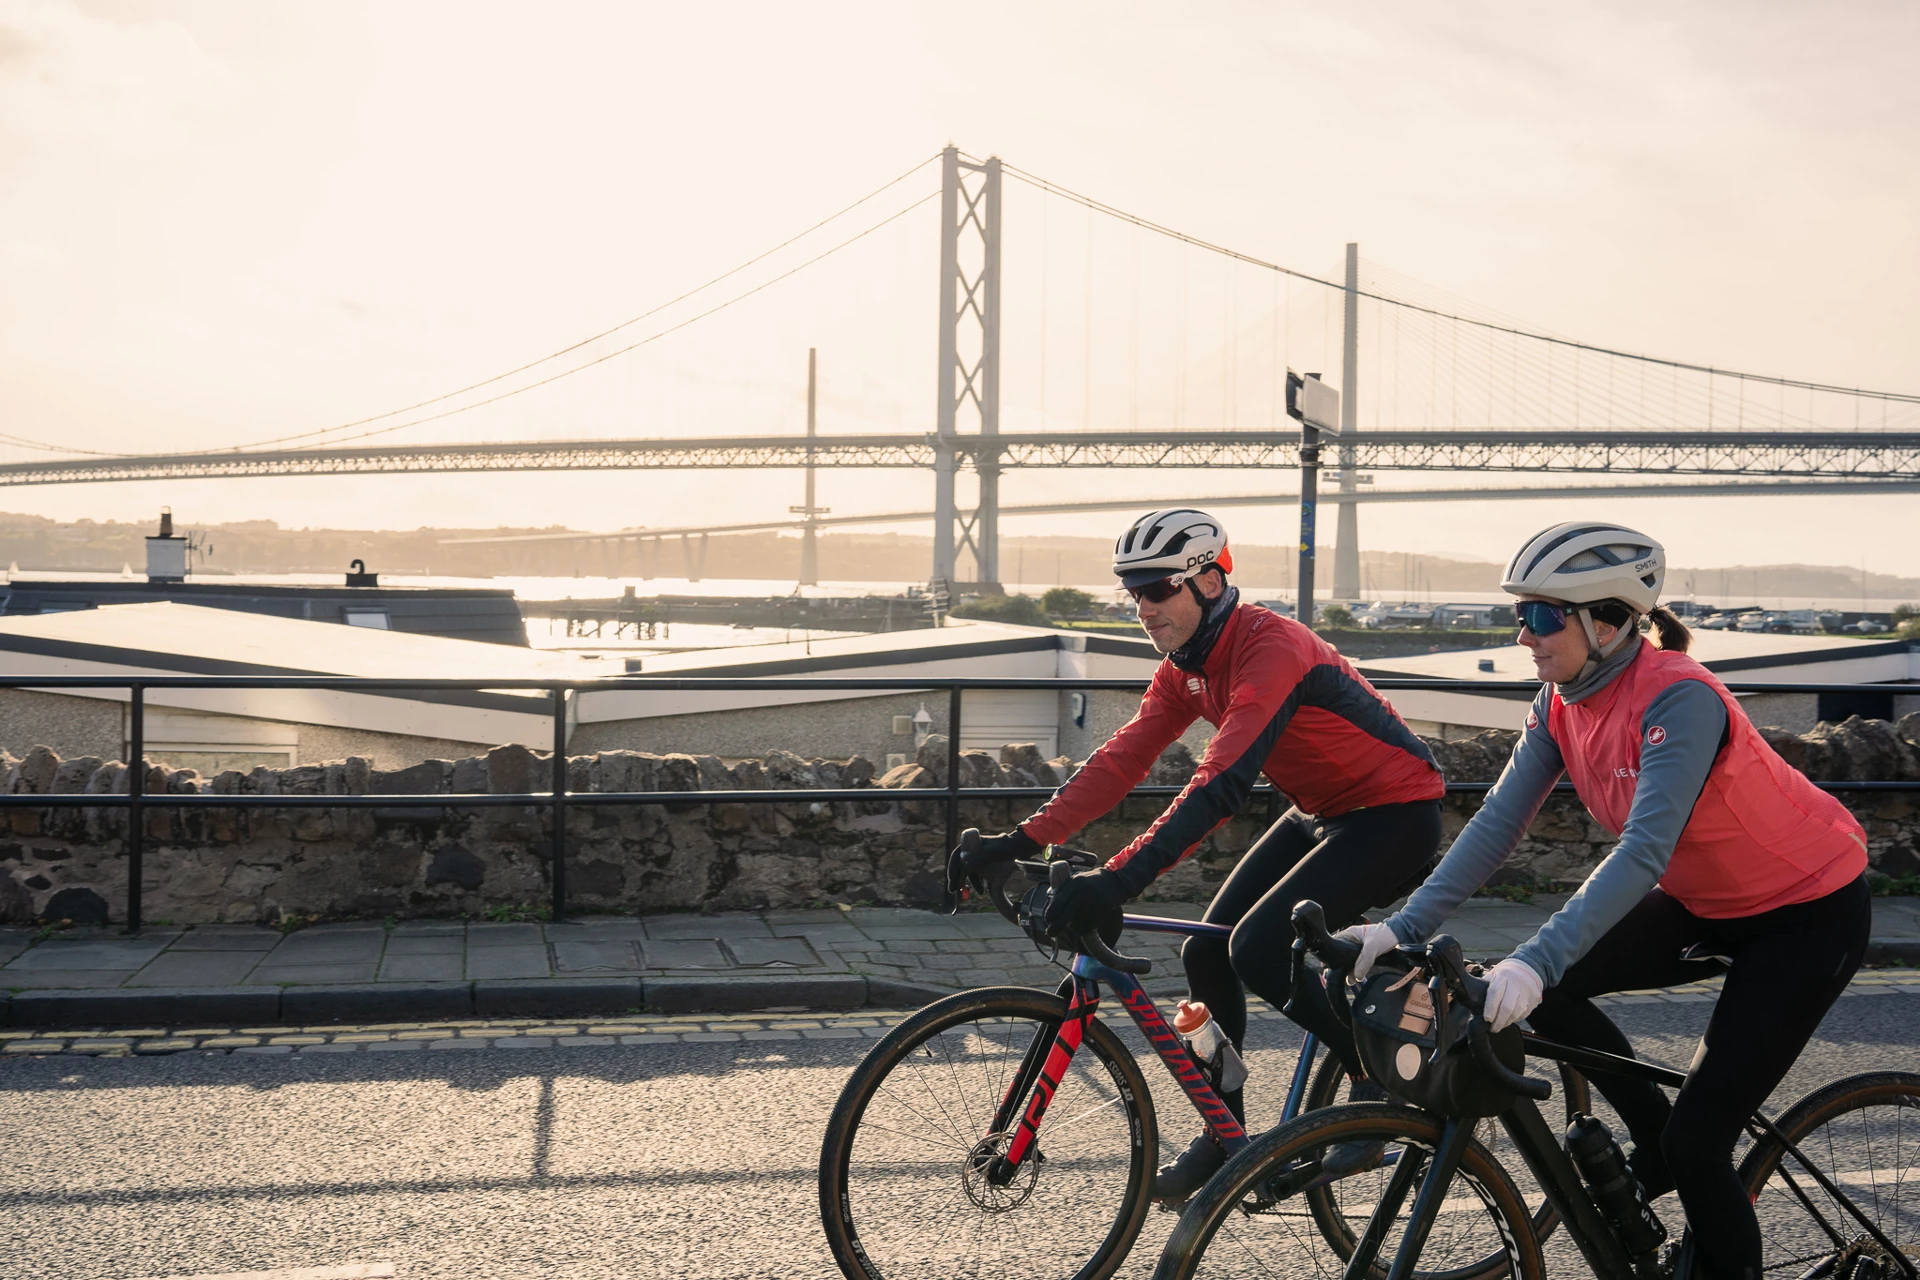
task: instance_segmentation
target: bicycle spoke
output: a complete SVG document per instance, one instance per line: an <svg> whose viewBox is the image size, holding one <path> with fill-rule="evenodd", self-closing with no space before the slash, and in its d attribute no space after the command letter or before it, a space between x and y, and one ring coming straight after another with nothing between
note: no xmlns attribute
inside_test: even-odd
<svg viewBox="0 0 1920 1280"><path fill-rule="evenodd" d="M1135 1149L1135 1121L1111 1063L1089 1034L1050 1099L1050 1113L1029 1156L1011 1170L998 1161L1012 1135L988 1130L1029 1052L1052 1038L1059 1017L1037 1014L1055 1001L1037 993L1006 997L1007 1014L990 1006L925 1028L888 1048L867 1085L848 1140L842 1190L822 1197L829 1222L843 1221L870 1265L880 1275L929 1277L1074 1275L1107 1250L1126 1247L1145 1207L1145 1152ZM1013 1101L1023 1110L1031 1095Z"/></svg>

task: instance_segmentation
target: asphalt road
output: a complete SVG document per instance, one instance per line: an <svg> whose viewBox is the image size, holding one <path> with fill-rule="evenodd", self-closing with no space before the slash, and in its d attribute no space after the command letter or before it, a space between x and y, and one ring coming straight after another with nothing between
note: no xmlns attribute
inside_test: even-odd
<svg viewBox="0 0 1920 1280"><path fill-rule="evenodd" d="M871 1040L812 1040L450 1052L13 1059L0 1062L0 1271L10 1278L191 1276L389 1261L399 1277L831 1277L837 1274L818 1226L814 1173L824 1121L842 1085ZM1843 998L1775 1101L1780 1105L1826 1079L1875 1068L1920 1068L1920 994ZM1683 1065L1710 1006L1653 1004L1616 1008L1615 1014L1648 1055ZM1274 1121L1298 1036L1286 1023L1257 1022L1252 1037L1251 1124ZM1185 1143L1195 1125L1158 1065L1146 1061L1166 1142ZM1124 1275L1147 1275L1173 1217L1154 1213Z"/></svg>

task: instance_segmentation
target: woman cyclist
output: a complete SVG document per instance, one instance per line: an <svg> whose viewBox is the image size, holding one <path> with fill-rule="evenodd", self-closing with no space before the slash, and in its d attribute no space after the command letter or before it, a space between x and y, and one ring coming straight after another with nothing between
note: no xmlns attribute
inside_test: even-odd
<svg viewBox="0 0 1920 1280"><path fill-rule="evenodd" d="M1229 940L1191 938L1181 952L1191 995L1206 1004L1238 1050L1247 1027L1243 984L1279 1008L1292 989L1290 910L1303 897L1322 902L1330 919L1355 920L1367 906L1392 902L1429 870L1438 847L1443 781L1429 750L1361 676L1310 628L1240 600L1227 578L1233 563L1220 522L1194 509L1167 509L1143 515L1117 540L1112 570L1138 604L1140 621L1163 660L1137 711L1036 814L1009 834L988 838L966 862L973 873L1000 859L1032 856L1108 812L1145 778L1162 752L1201 718L1217 727L1191 780L1149 829L1097 870L1082 872L1056 891L1050 924L1076 936L1100 924L1190 853L1217 827L1240 812L1263 771L1295 804L1248 850L1215 896L1204 918L1235 926ZM1160 1170L1152 1194L1162 1201L1184 1201L1226 1161L1224 1151L1204 1131L1183 1155ZM1308 983L1302 1024L1331 1045L1355 1075L1359 1070L1351 1035L1337 1020L1319 983ZM1241 1090L1222 1091L1225 1104L1244 1122Z"/></svg>
<svg viewBox="0 0 1920 1280"><path fill-rule="evenodd" d="M1501 778L1431 878L1395 917L1347 931L1364 946L1357 977L1387 948L1426 939L1510 854L1564 771L1588 810L1619 842L1573 897L1528 941L1490 971L1486 1013L1496 1030L1525 1019L1550 1039L1631 1056L1629 1041L1591 1001L1597 994L1686 983L1725 969L1727 977L1683 1087L1671 1104L1655 1085L1596 1074L1593 1081L1626 1122L1635 1144L1630 1162L1650 1197L1678 1190L1706 1277L1758 1280L1762 1244L1755 1213L1734 1172L1731 1153L1745 1120L1779 1083L1862 961L1871 923L1864 831L1848 810L1786 763L1765 743L1723 684L1686 654L1690 633L1657 601L1666 569L1663 548L1645 535L1604 522L1558 524L1530 539L1508 565L1502 589L1519 596L1520 642L1531 650L1543 686ZM1637 625L1649 617L1659 646L1643 640Z"/></svg>

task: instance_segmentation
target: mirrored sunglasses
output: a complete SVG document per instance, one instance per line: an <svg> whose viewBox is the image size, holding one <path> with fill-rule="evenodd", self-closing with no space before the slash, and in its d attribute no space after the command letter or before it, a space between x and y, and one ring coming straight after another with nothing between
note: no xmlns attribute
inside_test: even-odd
<svg viewBox="0 0 1920 1280"><path fill-rule="evenodd" d="M1557 633L1565 628L1567 611L1564 607L1547 601L1537 600L1520 601L1516 607L1516 614L1522 626L1536 636L1543 637Z"/></svg>
<svg viewBox="0 0 1920 1280"><path fill-rule="evenodd" d="M1142 601L1156 604L1163 603L1179 592L1189 576L1185 573L1180 573L1137 587L1127 587L1123 589L1137 602Z"/></svg>

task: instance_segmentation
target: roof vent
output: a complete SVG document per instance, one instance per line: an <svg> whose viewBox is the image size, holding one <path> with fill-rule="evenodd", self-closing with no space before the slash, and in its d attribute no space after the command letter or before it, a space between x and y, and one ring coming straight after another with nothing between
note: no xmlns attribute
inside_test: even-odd
<svg viewBox="0 0 1920 1280"><path fill-rule="evenodd" d="M1478 669L1480 672L1491 673L1495 671L1495 665L1493 660L1488 658L1483 658L1478 661Z"/></svg>
<svg viewBox="0 0 1920 1280"><path fill-rule="evenodd" d="M378 587L378 574L366 571L364 560L356 558L350 562L349 571L345 577L345 585L349 587Z"/></svg>

